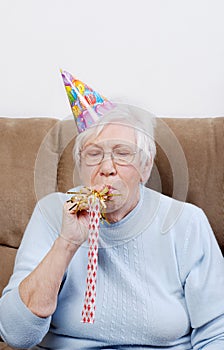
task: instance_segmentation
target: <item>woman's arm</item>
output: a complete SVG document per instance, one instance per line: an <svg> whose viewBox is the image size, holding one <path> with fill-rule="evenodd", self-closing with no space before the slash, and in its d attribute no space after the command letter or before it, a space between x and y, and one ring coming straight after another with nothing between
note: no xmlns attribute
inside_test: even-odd
<svg viewBox="0 0 224 350"><path fill-rule="evenodd" d="M194 350L218 350L224 348L224 260L220 249L206 217L202 211L198 210L188 228L188 235L186 241L185 254L183 258L184 283L185 296L192 327L192 346Z"/></svg>
<svg viewBox="0 0 224 350"><path fill-rule="evenodd" d="M39 317L47 317L53 314L57 305L57 298L61 283L65 272L73 256L79 247L79 245L68 242L61 237L57 238L49 252L36 268L20 283L19 288L20 296L25 305L29 308L31 312Z"/></svg>
<svg viewBox="0 0 224 350"><path fill-rule="evenodd" d="M58 293L62 282L66 276L65 272L72 258L81 244L86 238L88 233L87 214L84 212L78 216L68 210L71 204L69 203L64 204L68 196L61 194L51 194L40 201L36 206L30 221L27 227L16 257L14 272L10 279L8 286L4 289L2 298L0 298L0 334L4 341L14 347L29 348L39 343L49 330L51 320L51 316L56 307Z"/></svg>
<svg viewBox="0 0 224 350"><path fill-rule="evenodd" d="M64 274L72 258L80 246L87 239L88 215L85 211L78 214L70 210L71 204L66 202L63 207L63 214L61 230L59 236L55 241L52 247L48 253L36 268L20 283L19 292L22 300L29 309L36 315L40 317L47 317L53 314L57 305L57 297Z"/></svg>

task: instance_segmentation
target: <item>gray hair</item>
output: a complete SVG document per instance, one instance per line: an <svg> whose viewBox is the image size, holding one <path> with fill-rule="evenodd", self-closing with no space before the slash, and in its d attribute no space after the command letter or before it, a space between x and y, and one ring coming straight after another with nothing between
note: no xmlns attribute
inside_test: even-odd
<svg viewBox="0 0 224 350"><path fill-rule="evenodd" d="M80 154L84 146L88 140L94 136L97 137L102 131L105 126L109 124L123 125L132 127L134 129L136 138L136 144L138 148L142 150L140 153L140 166L142 171L145 167L148 160L150 160L152 165L156 154L156 147L154 139L154 129L156 124L156 120L155 116L151 113L144 110L138 107L129 105L121 104L116 104L115 107L108 112L104 114L103 118L99 120L99 122L78 135L74 146L73 153L74 160L79 171L81 163L81 159Z"/></svg>

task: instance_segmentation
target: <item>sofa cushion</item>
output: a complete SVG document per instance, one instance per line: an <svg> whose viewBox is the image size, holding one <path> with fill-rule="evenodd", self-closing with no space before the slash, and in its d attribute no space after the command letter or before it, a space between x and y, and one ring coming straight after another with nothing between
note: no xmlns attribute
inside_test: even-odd
<svg viewBox="0 0 224 350"><path fill-rule="evenodd" d="M12 248L5 246L0 246L0 277L1 275L0 282L0 296L1 296L3 288L7 285L9 278L13 271L14 262L17 250L16 248Z"/></svg>
<svg viewBox="0 0 224 350"><path fill-rule="evenodd" d="M157 146L157 155L155 161L155 166L152 173L152 177L147 186L160 190L165 194L174 198L188 202L196 205L204 210L209 220L223 253L224 253L224 165L223 157L224 143L224 117L214 118L165 118L158 124L156 132ZM181 154L181 149L184 153L184 157ZM186 164L183 158L186 157Z"/></svg>
<svg viewBox="0 0 224 350"><path fill-rule="evenodd" d="M18 247L20 243L23 233L32 213L36 201L46 194L56 190L58 154L57 150L58 130L58 120L50 118L0 118L0 146L1 150L0 169L0 176L1 196L0 200L1 210L0 214L1 226L0 244L12 247Z"/></svg>
<svg viewBox="0 0 224 350"><path fill-rule="evenodd" d="M0 350L12 350L14 349L8 346L8 345L1 341L0 342Z"/></svg>
<svg viewBox="0 0 224 350"><path fill-rule="evenodd" d="M58 191L65 192L69 189L78 185L81 184L77 170L75 165L75 161L73 159L73 149L77 132L73 118L71 119L62 121L60 126L59 141L59 151L58 174Z"/></svg>

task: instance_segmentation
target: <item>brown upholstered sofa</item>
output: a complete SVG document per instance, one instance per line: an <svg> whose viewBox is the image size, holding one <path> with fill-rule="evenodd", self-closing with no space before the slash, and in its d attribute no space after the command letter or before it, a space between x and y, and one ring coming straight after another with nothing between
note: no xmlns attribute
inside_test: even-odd
<svg viewBox="0 0 224 350"><path fill-rule="evenodd" d="M0 185L1 189L0 204L0 218L1 222L0 243L0 295L12 272L16 252L34 207L37 200L49 193L56 191L66 191L70 188L80 183L73 165L72 152L76 129L72 118L62 121L51 118L28 118L24 119L0 118L0 140L1 148L0 171ZM146 185L150 187L178 199L196 204L204 210L209 219L221 248L224 254L224 117L215 118L189 118L185 119L179 118L158 119L156 131L157 155L151 178ZM10 349L7 345L0 341L0 349Z"/></svg>

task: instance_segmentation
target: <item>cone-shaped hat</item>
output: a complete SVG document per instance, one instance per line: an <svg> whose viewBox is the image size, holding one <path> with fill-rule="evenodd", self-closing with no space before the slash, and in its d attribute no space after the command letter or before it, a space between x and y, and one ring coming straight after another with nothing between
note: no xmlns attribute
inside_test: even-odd
<svg viewBox="0 0 224 350"><path fill-rule="evenodd" d="M83 131L92 126L100 120L105 113L115 106L112 103L104 97L84 83L74 77L68 72L61 70L61 73L67 94L75 120L79 133Z"/></svg>

